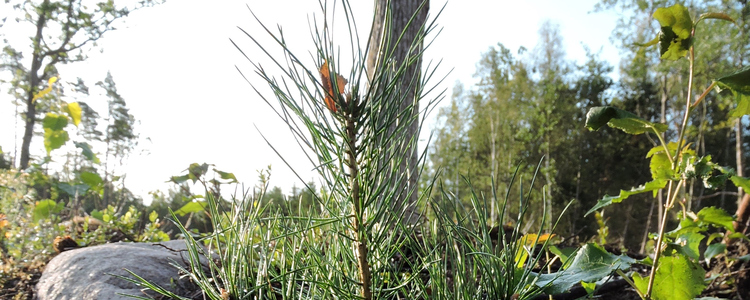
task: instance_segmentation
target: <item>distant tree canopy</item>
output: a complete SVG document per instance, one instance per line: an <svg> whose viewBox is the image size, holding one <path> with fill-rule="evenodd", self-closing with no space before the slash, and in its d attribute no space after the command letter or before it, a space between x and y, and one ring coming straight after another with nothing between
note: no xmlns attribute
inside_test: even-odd
<svg viewBox="0 0 750 300"><path fill-rule="evenodd" d="M554 221L569 201L576 201L562 217L557 233L565 237L574 236L588 237L595 234L598 226L593 216L583 216L604 195L617 195L620 190L643 184L651 179L645 154L656 144L654 135L631 136L608 128L590 132L584 128L586 113L592 106L611 105L633 112L650 121L666 123L671 129L664 134L667 140L673 139L684 108L686 60L658 64L658 51L633 46L651 40L659 24L650 18L655 8L670 4L604 0L595 7L600 10L616 8L626 12L613 33L623 54L617 83L612 78L613 62L603 61L587 47L587 60L576 64L566 59L559 27L546 21L539 30L539 43L531 52L522 47L516 53L499 43L484 53L477 66L477 84L469 88L457 83L450 101L437 115L436 137L430 146L428 167L433 175L440 173L438 184L461 201L457 209L472 209L468 200L472 191L466 180L470 181L474 192L490 201L492 195L497 193L500 203L488 203L496 212L510 189L506 220L515 218L521 183L528 189L538 163L544 157L531 194L532 207L530 227L540 224L545 201L548 209L546 219ZM696 75L695 86L706 88L712 79L748 64L749 44L747 19L741 18L747 7L739 1L709 1L690 6L691 11L724 11L741 21L738 27L728 22L702 22L697 34L709 39L696 49L701 72ZM713 94L691 121L688 135L699 155L711 154L720 165L736 165L742 174L742 159L747 156L747 137L741 134L750 124L727 114L734 106L732 98ZM641 195L603 213L611 234L611 241L620 241L630 248L642 247L647 232L654 231L660 210L655 197ZM702 184L694 183L690 186L691 201L687 204L695 209L705 206L720 206L733 211L738 190L730 184L717 191L705 190ZM453 207L438 192L431 197L448 207ZM487 219L497 222L500 216L493 213ZM514 185L508 188L517 168Z"/></svg>

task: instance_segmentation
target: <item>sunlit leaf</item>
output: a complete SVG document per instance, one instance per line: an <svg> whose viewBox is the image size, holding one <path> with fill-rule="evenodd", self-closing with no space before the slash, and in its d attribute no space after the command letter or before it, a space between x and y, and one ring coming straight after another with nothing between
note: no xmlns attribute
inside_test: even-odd
<svg viewBox="0 0 750 300"><path fill-rule="evenodd" d="M672 162L663 146L656 146L650 150L647 154L647 158L650 158L650 168L652 179L666 180L670 180L674 178L674 174L672 166ZM674 149L670 149L670 154L674 156L675 152Z"/></svg>
<svg viewBox="0 0 750 300"><path fill-rule="evenodd" d="M722 227L728 231L733 231L734 229L733 224L734 218L730 215L724 210L719 208L713 207L706 207L697 212L698 221L699 221L720 227Z"/></svg>
<svg viewBox="0 0 750 300"><path fill-rule="evenodd" d="M705 287L704 279L705 271L701 266L693 262L684 255L676 254L673 256L664 256L659 260L659 264L656 271L652 295L652 299L657 300L691 300L700 294ZM637 273L633 273L633 280L636 286L641 293L645 294L648 286L648 277L642 277Z"/></svg>
<svg viewBox="0 0 750 300"><path fill-rule="evenodd" d="M748 191L750 191L750 178L744 177L735 176L731 176L730 179L734 184L735 186L743 188L743 190Z"/></svg>
<svg viewBox="0 0 750 300"><path fill-rule="evenodd" d="M74 103L69 103L65 106L65 110L68 114L72 120L74 125L77 126L80 124L81 120L82 110L80 106L77 102L72 102Z"/></svg>
<svg viewBox="0 0 750 300"><path fill-rule="evenodd" d="M48 129L54 131L62 130L66 127L68 123L68 119L66 116L60 115L53 113L47 113L43 119L42 124L44 129Z"/></svg>
<svg viewBox="0 0 750 300"><path fill-rule="evenodd" d="M550 252L551 252L559 257L560 257L560 262L564 265L571 256L574 255L577 250L577 248L571 247L562 248L562 249L553 245L549 247Z"/></svg>
<svg viewBox="0 0 750 300"><path fill-rule="evenodd" d="M53 84L58 80L58 77L51 77L48 81L48 87L36 93L32 99L32 103L33 103L38 99L43 97L52 91Z"/></svg>
<svg viewBox="0 0 750 300"><path fill-rule="evenodd" d="M194 201L186 204L176 211L173 213L180 215L180 216L184 216L190 213L204 211L206 206L206 201Z"/></svg>
<svg viewBox="0 0 750 300"><path fill-rule="evenodd" d="M44 144L48 157L52 150L59 149L61 147L69 140L69 136L66 130L51 130L44 128Z"/></svg>
<svg viewBox="0 0 750 300"><path fill-rule="evenodd" d="M592 295L596 288L596 282L581 282L581 285L585 290L588 295Z"/></svg>
<svg viewBox="0 0 750 300"><path fill-rule="evenodd" d="M702 240L705 239L705 235L695 232L687 232L682 234L675 239L675 243L683 247L683 252L693 259L698 260L700 257L700 252L699 247Z"/></svg>
<svg viewBox="0 0 750 300"><path fill-rule="evenodd" d="M687 52L692 44L692 38L691 34L693 27L693 23L688 10L679 3L667 8L658 8L652 16L660 22L661 28L659 35L660 50L662 59L672 60L676 60L687 55Z"/></svg>
<svg viewBox="0 0 750 300"><path fill-rule="evenodd" d="M636 115L618 108L610 106L603 106L599 107L594 107L590 108L586 116L586 121L585 125L589 130L594 131L605 125L621 130L629 134L635 135L655 131L660 133L666 131L668 127L664 124L654 123L642 119Z"/></svg>
<svg viewBox="0 0 750 300"><path fill-rule="evenodd" d="M149 215L149 220L151 223L155 222L158 217L158 213L156 211L152 211Z"/></svg>

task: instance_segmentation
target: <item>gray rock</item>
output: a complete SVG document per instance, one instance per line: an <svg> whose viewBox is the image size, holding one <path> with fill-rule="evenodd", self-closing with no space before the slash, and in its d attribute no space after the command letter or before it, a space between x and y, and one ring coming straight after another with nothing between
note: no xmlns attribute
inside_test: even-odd
<svg viewBox="0 0 750 300"><path fill-rule="evenodd" d="M100 300L105 299L135 299L123 295L132 295L149 298L156 294L150 291L146 292L134 284L122 279L107 274L114 274L134 278L125 269L129 270L153 283L179 294L188 296L197 289L185 278L181 279L177 269L169 263L175 262L184 266L188 261L188 255L184 239L158 243L113 243L77 249L63 252L51 260L46 267L36 287L35 298L39 300L94 299Z"/></svg>

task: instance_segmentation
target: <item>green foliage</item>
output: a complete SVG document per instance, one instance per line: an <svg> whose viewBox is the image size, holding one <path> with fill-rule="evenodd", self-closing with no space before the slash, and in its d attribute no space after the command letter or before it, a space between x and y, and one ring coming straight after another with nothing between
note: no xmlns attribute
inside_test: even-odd
<svg viewBox="0 0 750 300"><path fill-rule="evenodd" d="M704 280L705 270L699 265L686 256L680 254L676 254L671 256L666 256L661 259L658 265L653 268L656 270L655 275L657 279L653 286L652 295L653 299L691 300L698 296L706 286ZM638 273L634 273L633 278L635 285L641 294L647 294L650 285L648 277L641 277Z"/></svg>
<svg viewBox="0 0 750 300"><path fill-rule="evenodd" d="M631 264L636 263L635 260L625 255L616 255L609 253L599 246L593 243L589 243L581 247L576 253L571 263L562 271L556 274L541 274L539 280L536 284L541 286L550 285L544 291L551 294L559 294L566 291L579 282L595 282L605 277L610 275L616 270L629 270Z"/></svg>
<svg viewBox="0 0 750 300"><path fill-rule="evenodd" d="M676 60L686 56L689 49L692 45L693 38L692 33L693 27L693 23L687 8L679 4L666 8L658 8L654 13L654 18L658 20L661 25L661 31L658 36L660 47L661 59Z"/></svg>
<svg viewBox="0 0 750 300"><path fill-rule="evenodd" d="M726 90L731 91L737 103L737 108L733 111L732 116L739 117L750 114L750 67L747 67L735 73L718 78L715 82L720 92Z"/></svg>
<svg viewBox="0 0 750 300"><path fill-rule="evenodd" d="M636 115L618 108L610 106L606 106L602 107L591 107L586 115L586 121L585 126L591 130L597 130L605 124L613 128L619 129L629 134L637 135L647 132L661 133L667 130L667 125L649 122L642 119Z"/></svg>
<svg viewBox="0 0 750 300"><path fill-rule="evenodd" d="M64 227L59 225L60 221L58 213L61 207L52 200L46 199L35 202L36 193L31 187L31 181L35 179L30 174L12 169L8 170L0 170L0 216L0 259L0 284L28 277L30 273L36 273L40 272L53 252L51 245L55 237L64 234ZM30 296L22 294L18 297Z"/></svg>
<svg viewBox="0 0 750 300"><path fill-rule="evenodd" d="M37 201L34 206L33 211L33 222L38 222L43 219L49 219L53 216L61 212L63 208L63 203L57 203L52 200L44 200L40 201Z"/></svg>
<svg viewBox="0 0 750 300"><path fill-rule="evenodd" d="M697 262L700 257L699 245L706 237L705 233L711 225L731 231L733 218L723 210L711 207L704 208L697 214L688 211L682 202L683 214L679 229L666 233L669 211L677 202L678 196L685 197L687 183L695 180L702 182L704 187L713 189L721 186L729 179L741 186L745 185L748 179L735 176L733 171L712 162L709 154L699 158L686 140L687 126L694 107L704 99L712 88L713 83L695 102L691 91L696 58L694 41L695 26L686 7L678 4L671 7L656 9L653 17L659 21L662 29L659 37L661 58L667 60L677 60L688 55L689 65L686 109L682 112L684 119L677 129L677 138L675 142L666 142L663 133L666 129L659 131L647 126L639 130L627 129L621 124L611 122L612 119L627 118L640 120L633 114L610 109L594 108L590 110L586 126L592 129L597 129L605 124L632 134L642 134L651 129L660 141L659 145L648 152L647 157L651 159L650 166L653 181L629 191L622 191L618 197L606 196L588 213L614 203L621 202L631 195L651 191L667 188L667 198L664 204L666 210L660 218L659 233L656 240L655 255L650 276L645 278L635 273L632 281L643 299L692 299L699 295L705 287L703 279L705 272ZM698 21L709 18L734 21L725 14L709 14L701 16ZM743 110L741 97L736 97L740 105L739 110ZM743 71L731 76L743 77ZM714 239L709 235L708 244ZM718 250L714 245L712 252Z"/></svg>

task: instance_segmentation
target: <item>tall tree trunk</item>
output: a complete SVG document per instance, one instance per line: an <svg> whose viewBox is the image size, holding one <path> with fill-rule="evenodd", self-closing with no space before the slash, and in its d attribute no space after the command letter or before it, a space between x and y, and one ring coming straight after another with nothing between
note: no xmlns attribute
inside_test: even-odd
<svg viewBox="0 0 750 300"><path fill-rule="evenodd" d="M429 0L375 0L375 16L370 39L370 46L367 59L368 75L372 82L377 67L382 65L379 61L384 53L392 51L396 66L402 65L406 59L422 51L423 47L421 43L416 47L411 47L426 21L429 8ZM408 153L408 158L402 161L399 167L399 176L392 176L396 178L406 177L399 188L400 193L397 193L401 199L396 199L396 203L406 210L403 221L407 224L415 224L420 220L415 206L418 198L418 177L417 166L418 158L417 135L419 122L414 121L406 132L406 139L413 139L414 143L406 143L406 149L398 149ZM406 70L398 89L402 94L392 99L400 101L404 112L409 110L418 115L417 97L418 99L416 88L421 76L421 59ZM384 49L383 41L391 40L390 49ZM383 32L386 28L386 22L390 22L389 32ZM413 118L417 115L406 115L402 118ZM408 108L413 105L412 109Z"/></svg>
<svg viewBox="0 0 750 300"><path fill-rule="evenodd" d="M33 41L34 48L33 51L31 68L28 73L29 79L29 84L27 91L25 102L26 106L25 123L25 127L21 150L21 155L19 169L24 169L28 168L30 160L30 147L36 121L36 105L34 101L34 95L40 80L38 73L41 68L44 57L41 55L39 47L43 37L43 30L46 25L46 14L39 14L36 26L36 32ZM47 5L50 1L46 0L43 4Z"/></svg>

